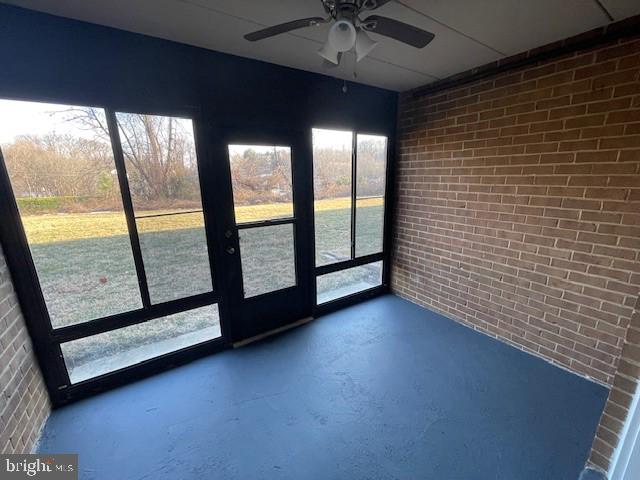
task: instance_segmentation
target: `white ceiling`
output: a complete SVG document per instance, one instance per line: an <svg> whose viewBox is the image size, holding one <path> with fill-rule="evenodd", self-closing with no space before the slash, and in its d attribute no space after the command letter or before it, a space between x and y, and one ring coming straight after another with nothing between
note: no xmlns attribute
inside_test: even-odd
<svg viewBox="0 0 640 480"><path fill-rule="evenodd" d="M245 33L275 24L300 18L325 15L320 0L3 0L5 3L215 50L342 78L354 81L354 65L358 82L400 91L420 86L462 71L607 24L611 21L596 0L394 0L378 9L376 13L410 23L435 33L435 38L426 48L419 50L387 38L371 34L380 43L370 55L356 66L352 55L347 56L340 67L327 69L316 52L326 39L328 26L311 27L255 43L246 42L242 37ZM598 0L616 21L640 13L640 0Z"/></svg>

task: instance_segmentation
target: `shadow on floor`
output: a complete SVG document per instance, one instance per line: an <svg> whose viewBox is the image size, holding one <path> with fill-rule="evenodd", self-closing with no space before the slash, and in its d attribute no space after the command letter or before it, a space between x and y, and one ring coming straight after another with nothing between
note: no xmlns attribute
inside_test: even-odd
<svg viewBox="0 0 640 480"><path fill-rule="evenodd" d="M240 349L222 353L54 411L46 425L39 451L54 453L79 453L80 479L313 479L576 480L584 464L608 390L390 294L334 313L292 331Z"/></svg>

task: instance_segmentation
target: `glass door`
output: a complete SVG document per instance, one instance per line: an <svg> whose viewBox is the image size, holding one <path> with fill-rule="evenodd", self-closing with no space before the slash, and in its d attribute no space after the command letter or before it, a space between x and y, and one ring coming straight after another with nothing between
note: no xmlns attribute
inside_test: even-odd
<svg viewBox="0 0 640 480"><path fill-rule="evenodd" d="M231 262L230 268L236 272L232 296L235 339L245 339L311 315L310 289L311 267L309 239L311 230L309 217L310 191L305 192L300 188L309 174L309 158L304 158L304 135L290 132L273 133L226 130L222 136L231 184L231 195L233 202L233 215L225 233L228 243L224 249Z"/></svg>

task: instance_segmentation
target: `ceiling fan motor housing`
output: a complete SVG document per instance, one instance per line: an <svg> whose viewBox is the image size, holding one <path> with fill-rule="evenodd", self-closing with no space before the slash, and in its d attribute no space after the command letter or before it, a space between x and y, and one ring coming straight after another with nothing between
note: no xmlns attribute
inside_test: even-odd
<svg viewBox="0 0 640 480"><path fill-rule="evenodd" d="M357 0L336 0L334 1L324 2L325 7L335 20L345 19L353 22L356 18L362 6L363 1Z"/></svg>

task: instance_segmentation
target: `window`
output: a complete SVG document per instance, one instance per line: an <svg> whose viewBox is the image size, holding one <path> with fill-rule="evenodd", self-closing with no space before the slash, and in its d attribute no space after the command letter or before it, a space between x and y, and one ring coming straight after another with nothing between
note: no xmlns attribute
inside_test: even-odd
<svg viewBox="0 0 640 480"><path fill-rule="evenodd" d="M382 284L382 260L383 247L386 177L387 137L332 130L313 129L314 208L317 286L317 303L320 304L378 286ZM373 262L367 265L355 265L356 259L371 256Z"/></svg>
<svg viewBox="0 0 640 480"><path fill-rule="evenodd" d="M357 134L357 167L356 198L355 253L357 257L383 252L384 211L384 200L386 181L386 156L387 152L386 137Z"/></svg>
<svg viewBox="0 0 640 480"><path fill-rule="evenodd" d="M219 337L221 333L217 305L209 305L204 307L182 312L164 317L60 344L64 359L72 383L76 383L142 362L149 359Z"/></svg>
<svg viewBox="0 0 640 480"><path fill-rule="evenodd" d="M221 331L209 259L192 122L188 119L128 113L116 113L100 108L0 100L0 147L36 271L37 279L52 326L62 338L75 338L60 345L71 383L76 383L168 353L220 337ZM166 317L166 311L179 312ZM56 348L59 342L51 339Z"/></svg>
<svg viewBox="0 0 640 480"><path fill-rule="evenodd" d="M239 230L243 284L245 298L251 297L296 285L294 241L294 229L292 223L268 226Z"/></svg>
<svg viewBox="0 0 640 480"><path fill-rule="evenodd" d="M275 146L237 145L229 145L229 152L236 220L238 224L287 218L293 217L293 204L291 158L291 147Z"/></svg>
<svg viewBox="0 0 640 480"><path fill-rule="evenodd" d="M350 268L327 274L317 276L317 303L321 304L366 290L381 285L382 281L382 261L351 268Z"/></svg>
<svg viewBox="0 0 640 480"><path fill-rule="evenodd" d="M116 113L120 140L125 162L128 181L151 303L160 303L212 291L212 278L209 264L193 130L191 120L172 117L126 113Z"/></svg>
<svg viewBox="0 0 640 480"><path fill-rule="evenodd" d="M351 259L351 223L352 201L352 154L353 134L349 132L313 129L313 161L316 262L317 266L329 264Z"/></svg>
<svg viewBox="0 0 640 480"><path fill-rule="evenodd" d="M54 329L141 308L142 304L113 155L103 109L18 101L0 100L0 145L51 322Z"/></svg>

